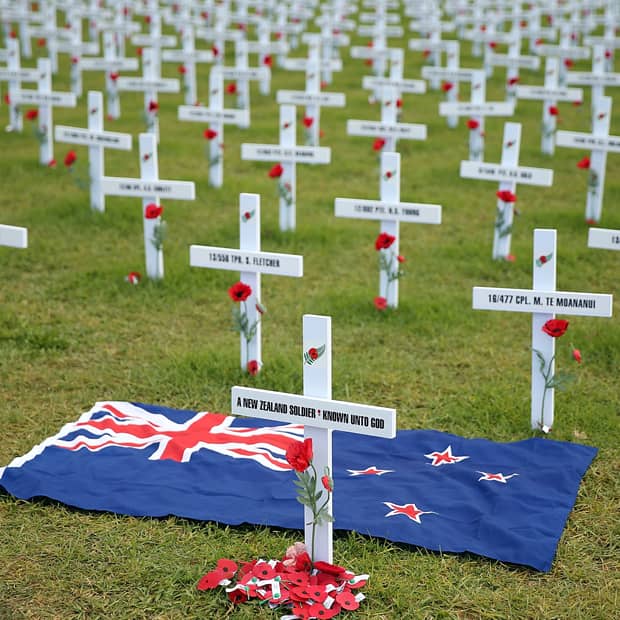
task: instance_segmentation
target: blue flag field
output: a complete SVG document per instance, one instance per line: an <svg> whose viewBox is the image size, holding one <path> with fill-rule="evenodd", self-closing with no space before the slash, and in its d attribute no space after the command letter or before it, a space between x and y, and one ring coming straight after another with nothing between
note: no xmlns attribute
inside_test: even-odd
<svg viewBox="0 0 620 620"><path fill-rule="evenodd" d="M214 413L170 409L158 406L112 401L99 403L73 423L0 470L0 488L20 499L47 497L78 508L138 516L160 517L169 515L233 525L245 523L303 529L303 509L295 499L294 474L283 457L289 443L303 439L303 426L275 424ZM527 566L549 572L563 528L574 504L582 477L598 451L592 447L538 438L509 443L496 443L482 439L466 439L439 431L399 431L395 440L333 433L334 527L443 552L469 552L506 562Z"/></svg>

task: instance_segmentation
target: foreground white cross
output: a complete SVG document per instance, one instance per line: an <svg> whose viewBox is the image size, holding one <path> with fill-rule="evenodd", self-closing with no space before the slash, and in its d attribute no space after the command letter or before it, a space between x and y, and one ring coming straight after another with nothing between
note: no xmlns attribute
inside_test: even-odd
<svg viewBox="0 0 620 620"><path fill-rule="evenodd" d="M106 195L138 197L142 198L143 222L146 268L147 276L152 279L163 279L164 273L163 251L161 242L163 233L161 215L153 216L147 207L154 205L159 206L160 196L165 199L188 200L195 200L195 186L193 182L160 180L158 176L158 168L157 145L155 135L150 134L140 134L139 140L140 156L140 167L141 179L132 178L102 177L101 192Z"/></svg>
<svg viewBox="0 0 620 620"><path fill-rule="evenodd" d="M332 400L332 354L331 317L312 315L303 315L303 396L293 394L235 386L231 392L231 410L233 414L279 421L296 424L304 423L304 436L313 440L313 463L320 479L326 469L332 473L332 430L394 439L396 432L396 413L394 409ZM333 526L331 521L317 526L313 542L312 511L306 506L304 510L305 541L314 561L333 562ZM333 516L331 496L326 509Z"/></svg>
<svg viewBox="0 0 620 620"><path fill-rule="evenodd" d="M400 154L383 152L381 158L380 201L372 200L340 198L335 198L335 216L362 219L380 220L380 232L396 237L388 249L380 249L381 263L379 286L379 297L385 299L388 307L396 308L398 304L398 279L400 271L399 259L399 222L426 224L441 224L441 206L433 204L407 203L400 202Z"/></svg>
<svg viewBox="0 0 620 620"><path fill-rule="evenodd" d="M555 362L555 339L541 330L546 322L555 318L556 313L579 316L611 317L613 299L611 295L603 294L568 292L556 292L557 235L555 230L536 229L534 233L533 256L533 285L532 290L488 287L473 287L473 309L532 313L531 427L547 432L552 428L554 419L554 387L549 385L554 376Z"/></svg>
<svg viewBox="0 0 620 620"><path fill-rule="evenodd" d="M296 146L296 106L282 105L280 109L279 128L279 145L257 144L245 143L241 144L241 159L246 160L280 162L282 169L277 177L279 192L279 216L280 228L283 231L296 229L296 163L319 164L329 164L331 159L331 148L324 147Z"/></svg>
<svg viewBox="0 0 620 620"><path fill-rule="evenodd" d="M485 162L462 161L460 168L460 177L467 178L494 181L499 183L494 231L493 251L492 255L494 259L509 260L514 212L515 195L517 183L541 186L550 186L553 181L553 171L549 169L518 166L520 145L521 127L520 123L505 123L504 130L501 163L497 164Z"/></svg>
<svg viewBox="0 0 620 620"><path fill-rule="evenodd" d="M241 369L250 372L249 362L256 361L252 374L256 374L262 368L261 323L262 306L261 301L261 274L298 277L303 276L303 257L289 254L261 252L260 223L260 195L241 193L239 204L239 220L240 250L199 245L190 245L190 266L225 270L240 271L240 281L251 288L252 293L244 302L244 312L247 322L247 334L240 333Z"/></svg>
<svg viewBox="0 0 620 620"><path fill-rule="evenodd" d="M88 97L88 129L59 125L55 127L55 141L89 146L89 167L90 199L91 209L101 212L105 211L105 198L101 188L101 181L104 175L104 149L109 148L121 150L131 150L132 144L132 135L123 133L104 131L103 116L103 95L99 92L89 90Z"/></svg>

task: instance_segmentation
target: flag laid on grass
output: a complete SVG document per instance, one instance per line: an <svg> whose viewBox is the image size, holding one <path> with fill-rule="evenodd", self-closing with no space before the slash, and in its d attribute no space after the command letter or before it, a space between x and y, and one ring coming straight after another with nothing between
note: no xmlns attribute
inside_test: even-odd
<svg viewBox="0 0 620 620"><path fill-rule="evenodd" d="M100 402L74 422L0 470L0 486L17 498L48 497L78 508L152 517L171 515L234 525L244 523L303 529L303 510L295 499L294 474L283 457L290 442L303 439L302 425L280 425L219 414L181 410L128 402ZM576 498L580 481L596 453L596 448L537 438L504 444L481 439L468 439L435 431L399 431L395 440L333 433L335 529L348 530L444 552L470 552L511 563L523 564L543 571L550 570L557 544Z"/></svg>

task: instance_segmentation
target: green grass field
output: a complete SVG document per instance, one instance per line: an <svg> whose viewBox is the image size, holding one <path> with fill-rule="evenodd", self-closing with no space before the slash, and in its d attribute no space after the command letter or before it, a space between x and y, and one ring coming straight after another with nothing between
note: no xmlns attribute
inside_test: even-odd
<svg viewBox="0 0 620 620"><path fill-rule="evenodd" d="M530 437L530 315L471 310L473 285L530 288L532 275L532 231L536 228L558 229L558 290L620 294L618 252L588 249L584 214L588 175L574 164L588 153L559 147L552 158L539 153L541 102L520 101L515 119L522 123L521 164L554 169L552 188L519 187L513 242L514 263L491 260L496 184L458 178L459 162L468 155L466 118L453 130L437 113L442 91L404 97L403 121L428 124L426 142L401 141L402 171L401 200L443 204L441 226L401 225L400 252L407 257L397 312L378 313L372 304L378 290L377 256L373 246L379 223L334 218L334 197L378 198L378 166L371 139L346 136L346 118L379 119L379 107L369 105L360 81L369 69L343 52L345 71L336 74L330 90L347 93L347 109L322 109L323 145L333 148L330 166L298 166L297 232L279 233L275 183L266 176L271 164L240 161L240 143L277 141L276 89L303 89L304 75L273 69L272 97L262 97L252 86L250 130L225 127L225 185L219 190L208 187L203 125L176 121L181 94L160 96L160 178L195 181L197 201L166 203L165 280L130 286L123 278L131 271L145 272L140 200L108 197L105 215L91 212L87 193L77 187L61 162L70 145L56 144L57 170L38 165L38 144L27 120L23 133L0 133L0 222L29 228L29 249L0 248L0 463L4 466L100 400L128 400L227 413L231 386L238 384L301 393L301 319L305 312L333 317L333 398L396 407L399 429L431 428L504 442ZM618 499L620 323L617 311L613 319L570 318L569 332L557 343L558 369L575 371L578 380L556 398L556 421L550 438L596 445L601 451L585 478L559 547L553 570L548 575L474 556L443 555L350 534L335 535L335 562L371 575L357 618L371 619L612 618L620 606ZM256 605L233 608L220 592L197 593L194 584L220 558L279 557L302 533L250 527L233 528L178 519L143 519L78 511L44 500L24 502L0 496L0 619L102 618L149 619L273 618L279 615ZM190 243L238 247L238 193L253 192L262 195L262 249L304 255L303 279L264 277L263 371L253 379L239 369L239 337L231 329L231 302L226 292L236 273L189 268ZM138 176L137 134L142 130L140 94L121 96L122 118L105 128L134 133L133 153L107 151L106 175ZM609 154L602 227L620 230L620 157ZM560 104L560 128L589 132L589 91L582 107ZM504 118L486 119L486 161L499 161ZM54 123L85 127L85 95L76 109L56 109ZM502 100L505 70L497 68L487 87L488 100ZM419 78L423 59L420 53L406 52L405 77ZM63 56L54 89L69 90L68 58ZM102 74L85 73L85 90L104 88ZM206 100L208 67L201 65L198 73L200 98ZM522 84L542 84L541 72L521 72ZM463 43L462 66L481 66ZM87 149L77 147L78 166L86 173ZM570 358L570 342L583 353L579 368ZM610 133L620 134L620 116L615 111ZM167 64L163 75L176 78L177 65Z"/></svg>

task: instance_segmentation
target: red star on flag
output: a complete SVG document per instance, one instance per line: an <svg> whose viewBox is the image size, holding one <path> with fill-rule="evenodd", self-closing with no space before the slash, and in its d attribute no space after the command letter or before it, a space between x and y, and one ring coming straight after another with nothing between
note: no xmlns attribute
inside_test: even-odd
<svg viewBox="0 0 620 620"><path fill-rule="evenodd" d="M482 475L477 481L489 480L487 481L495 481L500 482L506 484L508 479L509 479L520 474L514 473L506 476L501 473L490 473L479 471L476 472Z"/></svg>
<svg viewBox="0 0 620 620"><path fill-rule="evenodd" d="M379 469L374 466L370 466L363 470L357 470L347 469L350 475L350 476L371 475L375 475L380 476L386 473L391 473L395 470L387 470Z"/></svg>
<svg viewBox="0 0 620 620"><path fill-rule="evenodd" d="M435 467L440 466L446 464L454 464L469 458L469 456L453 456L450 444L443 452L438 452L436 451L425 455L426 458L432 459L431 465Z"/></svg>
<svg viewBox="0 0 620 620"><path fill-rule="evenodd" d="M384 516L387 517L398 515L404 515L419 524L421 524L420 516L424 514L438 514L432 511L423 511L418 509L416 505L412 503L400 505L390 502L383 502L391 511Z"/></svg>

